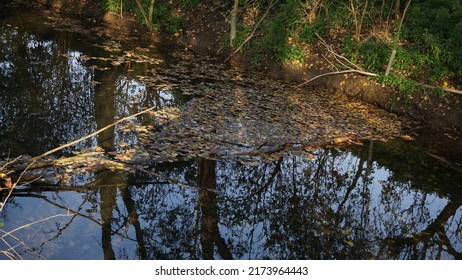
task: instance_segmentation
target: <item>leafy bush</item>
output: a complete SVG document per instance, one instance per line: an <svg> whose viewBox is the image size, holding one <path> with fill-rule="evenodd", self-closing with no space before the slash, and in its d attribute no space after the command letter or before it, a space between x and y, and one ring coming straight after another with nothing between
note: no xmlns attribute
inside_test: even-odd
<svg viewBox="0 0 462 280"><path fill-rule="evenodd" d="M367 70L380 73L384 71L388 61L391 51L390 47L386 44L382 42L378 41L373 38L369 40L365 41L359 41L352 36L349 36L344 42L344 52L348 57L354 61L363 65Z"/></svg>
<svg viewBox="0 0 462 280"><path fill-rule="evenodd" d="M161 31L172 34L178 31L182 28L184 24L184 20L181 16L177 16L172 13L173 6L167 1L156 1L156 5L154 9L153 20L156 25Z"/></svg>
<svg viewBox="0 0 462 280"><path fill-rule="evenodd" d="M303 24L300 31L298 35L302 41L309 43L313 43L317 41L318 37L317 38L316 33L322 37L326 34L326 25L325 18L323 17L318 19L314 22L310 24Z"/></svg>
<svg viewBox="0 0 462 280"><path fill-rule="evenodd" d="M105 10L110 11L116 13L120 13L122 8L123 12L124 11L134 11L136 8L136 2L133 0L123 0L121 3L121 0L104 0L104 4ZM122 3L122 7L121 6Z"/></svg>
<svg viewBox="0 0 462 280"><path fill-rule="evenodd" d="M137 5L135 0L123 0L121 5L121 0L105 0L104 5L105 9L116 13L120 13L121 9L125 12L131 12L136 14L141 23L146 24L153 24L154 29L173 34L182 28L185 20L181 17L173 14L174 3L166 0L156 0L153 13L153 23L148 23L144 22L144 18ZM198 0L182 0L178 2L183 7L191 8L198 5L201 2ZM149 0L141 0L141 3L146 13L148 11L151 1Z"/></svg>
<svg viewBox="0 0 462 280"><path fill-rule="evenodd" d="M278 6L278 12L267 21L262 28L262 32L263 34L261 39L255 41L256 57L261 57L265 55L269 55L278 60L284 62L303 60L305 56L304 52L300 47L293 44L290 39L294 31L294 25L291 24L300 18L299 2L294 0L290 0Z"/></svg>
<svg viewBox="0 0 462 280"><path fill-rule="evenodd" d="M379 81L380 81L386 85L392 86L394 87L401 92L407 95L409 95L414 92L418 90L423 92L424 90L423 86L415 81L416 80L409 79L401 75L393 74L392 74L388 76L381 75L378 77Z"/></svg>
<svg viewBox="0 0 462 280"><path fill-rule="evenodd" d="M407 48L420 54L426 56L425 65L421 66L425 73L429 81L437 82L446 77L462 81L462 6L459 0L432 0L422 1L417 2L411 7L404 30L404 38L408 40Z"/></svg>

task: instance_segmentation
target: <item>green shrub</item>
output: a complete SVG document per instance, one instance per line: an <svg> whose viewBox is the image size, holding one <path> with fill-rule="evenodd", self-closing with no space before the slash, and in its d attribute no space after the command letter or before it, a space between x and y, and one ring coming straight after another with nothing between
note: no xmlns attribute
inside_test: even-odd
<svg viewBox="0 0 462 280"><path fill-rule="evenodd" d="M119 0L104 0L104 5L102 6L106 9L104 10L110 11L116 13L120 13L121 11L121 3L122 5L122 10L125 11L133 11L137 8L136 3L134 0L123 0L122 2Z"/></svg>
<svg viewBox="0 0 462 280"><path fill-rule="evenodd" d="M264 23L262 27L262 34L261 38L253 43L256 51L255 56L256 59L268 55L279 61L284 62L303 60L305 56L304 52L300 47L293 44L289 41L289 37L293 36L296 26L292 24L300 19L300 1L290 0L277 7L277 12Z"/></svg>
<svg viewBox="0 0 462 280"><path fill-rule="evenodd" d="M300 31L298 35L302 41L309 43L313 43L317 41L318 39L319 38L315 35L317 34L322 37L324 37L326 33L326 22L324 17L321 17L311 24L307 24L307 23L303 24Z"/></svg>
<svg viewBox="0 0 462 280"><path fill-rule="evenodd" d="M344 45L344 52L348 57L354 61L363 65L367 70L380 73L385 71L386 66L391 52L390 46L382 42L372 39L365 41L359 41L351 36L345 40Z"/></svg>
<svg viewBox="0 0 462 280"><path fill-rule="evenodd" d="M428 0L426 1L419 1L412 5L405 26L403 30L404 38L408 40L408 47L426 57L425 74L429 81L438 81L446 77L459 79L462 79L462 6L459 0Z"/></svg>
<svg viewBox="0 0 462 280"><path fill-rule="evenodd" d="M146 23L144 18L137 5L135 0L122 0L122 10L125 12L129 12L136 13L140 23L147 24L152 24L154 29L173 34L182 28L184 24L184 19L181 17L173 14L174 5L178 4L183 7L190 8L198 5L202 1L196 0L182 0L176 3L166 0L156 0L153 13L153 23ZM121 10L121 0L105 0L104 5L105 9L119 14ZM146 14L149 10L151 0L141 0L141 3Z"/></svg>
<svg viewBox="0 0 462 280"><path fill-rule="evenodd" d="M184 20L181 16L177 16L172 13L173 8L171 4L167 1L156 1L156 5L154 9L153 17L153 21L160 30L160 31L172 34L179 31L184 25Z"/></svg>
<svg viewBox="0 0 462 280"><path fill-rule="evenodd" d="M394 87L401 92L407 95L409 95L417 91L418 90L423 92L424 90L423 86L418 83L414 80L406 78L405 77L401 75L392 74L388 76L380 75L377 79L386 85Z"/></svg>

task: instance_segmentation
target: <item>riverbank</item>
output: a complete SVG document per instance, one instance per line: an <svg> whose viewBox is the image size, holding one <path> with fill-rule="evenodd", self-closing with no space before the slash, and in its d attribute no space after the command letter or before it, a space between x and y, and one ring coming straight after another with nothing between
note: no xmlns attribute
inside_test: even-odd
<svg viewBox="0 0 462 280"><path fill-rule="evenodd" d="M335 59L333 49L335 41L324 44L319 41L303 45L303 61L296 61L282 62L269 56L261 58L256 66L252 52L235 52L223 41L229 34L230 10L228 6L216 1L204 1L191 11L181 10L176 11L184 21L183 28L174 34L164 34L157 32L151 32L144 26L140 25L132 13L122 17L118 14L105 11L100 2L80 0L61 1L55 0L34 0L39 6L75 16L86 18L91 18L96 22L105 22L109 27L113 27L112 36L117 36L117 32L133 33L145 39L183 46L205 57L212 57L234 67L251 68L267 74L270 78L292 82L308 89L320 89L333 93L341 93L354 98L358 98L386 110L412 119L432 127L462 131L462 95L454 93L445 93L437 94L431 91L416 91L404 94L393 87L387 86L372 77L355 73L348 73L332 75L328 74L336 71L332 63Z"/></svg>

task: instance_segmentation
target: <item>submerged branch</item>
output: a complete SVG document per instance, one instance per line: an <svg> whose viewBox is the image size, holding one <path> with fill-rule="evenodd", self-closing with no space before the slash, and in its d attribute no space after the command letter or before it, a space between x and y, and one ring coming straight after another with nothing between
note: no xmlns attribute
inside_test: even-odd
<svg viewBox="0 0 462 280"><path fill-rule="evenodd" d="M104 131L120 123L138 116L142 114L144 114L156 109L156 107L154 106L142 111L132 115L123 118L113 123L106 126L95 132L76 140L63 145L51 150L44 153L29 160L31 161L35 161L43 158L47 156L63 149L71 146L88 139L99 134Z"/></svg>

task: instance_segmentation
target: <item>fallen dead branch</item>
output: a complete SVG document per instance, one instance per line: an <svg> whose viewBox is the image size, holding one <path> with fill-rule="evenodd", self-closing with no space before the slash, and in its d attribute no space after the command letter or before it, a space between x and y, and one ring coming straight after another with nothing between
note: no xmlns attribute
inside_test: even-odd
<svg viewBox="0 0 462 280"><path fill-rule="evenodd" d="M351 73L368 76L377 77L379 74L366 71L343 56L336 53L331 45L327 44L327 42L317 34L316 34L319 39L321 43L334 58L336 62L343 66L347 70L338 70L337 66L333 62L329 60L324 56L323 56L327 61L330 64L338 71L329 72L321 74L309 79L298 85L299 87L305 85L325 76L345 74ZM451 93L458 94L462 95L462 91L460 90L444 87L440 87L432 86L427 84L419 83L423 87L431 89L436 89Z"/></svg>
<svg viewBox="0 0 462 280"><path fill-rule="evenodd" d="M20 178L12 177L19 183L21 177L28 181L40 179L42 177L46 177L39 174L25 174L25 170L29 171L38 169L55 168L71 166L74 168L79 167L86 167L88 172L101 172L107 170L115 170L138 171L167 181L173 184L176 184L183 187L191 187L190 185L177 179L168 177L142 168L139 164L127 162L118 161L105 157L103 152L89 152L87 153L79 154L72 157L61 158L53 160L49 160L28 165L27 167L23 166L15 166L9 170L16 172L23 171L23 172Z"/></svg>
<svg viewBox="0 0 462 280"><path fill-rule="evenodd" d="M113 123L106 126L95 132L76 140L63 145L51 150L44 153L29 160L31 161L35 161L43 158L54 153L63 149L71 146L88 139L99 134L104 131L121 123L125 121L149 112L156 109L156 107L155 106L139 112L135 114L125 117Z"/></svg>
<svg viewBox="0 0 462 280"><path fill-rule="evenodd" d="M330 72L318 75L300 84L299 86L302 86L307 84L315 80L325 76L334 75L344 74L349 73L354 73L369 76L373 76L373 77L377 76L377 74L369 72L362 71L354 69L348 69L350 70L346 70L340 71Z"/></svg>
<svg viewBox="0 0 462 280"><path fill-rule="evenodd" d="M0 168L0 174L3 180L7 180L12 176L9 174L20 171L24 171L19 177L20 178L24 175L25 170L31 170L50 167L53 166L60 166L76 164L77 165L87 162L89 158L93 158L98 155L102 155L102 152L94 152L81 154L70 158L55 159L51 159L39 162L42 159L58 151L71 146L95 136L108 129L128 120L156 109L156 107L151 107L132 115L120 119L102 128L95 132L78 139L70 142L48 151L38 156L29 159L19 160L20 157L6 163Z"/></svg>
<svg viewBox="0 0 462 280"><path fill-rule="evenodd" d="M425 84L420 84L424 87L431 89L438 89L442 90L446 92L462 95L462 91L461 90L453 89L445 87L438 87Z"/></svg>
<svg viewBox="0 0 462 280"><path fill-rule="evenodd" d="M376 77L378 74L365 71L360 67L349 60L345 57L335 52L332 46L328 44L323 38L316 34L319 39L321 43L333 57L338 64L347 69L345 70L338 70L334 63L323 56L329 63L337 69L337 71L325 73L316 76L300 84L299 86L305 85L315 80L325 76L352 73L363 75Z"/></svg>
<svg viewBox="0 0 462 280"><path fill-rule="evenodd" d="M313 142L291 142L271 147L264 149L255 149L241 153L233 154L233 156L254 156L252 157L267 156L283 152L296 151L312 151L317 149L321 147L338 147L338 146L355 144L356 145L362 145L361 143L368 140L385 140L381 138L366 137L364 138L355 138L355 139L347 137L338 137L329 140L315 143Z"/></svg>
<svg viewBox="0 0 462 280"><path fill-rule="evenodd" d="M18 158L13 161L5 163L0 169L1 179L5 182L11 182L12 177L17 182L13 184L2 183L0 190L3 185L8 186L8 194L7 199L18 184L25 182L25 178L29 184L31 180L37 180L44 177L43 174L47 174L46 172L56 172L55 170L51 171L47 170L42 174L39 172L25 172L40 169L45 169L70 166L75 167L86 167L88 172L98 172L106 170L126 170L139 171L184 187L190 187L187 183L182 182L177 179L171 178L145 169L134 163L117 161L105 157L103 151L89 152L75 155L75 156L56 159L44 159L45 157L65 148L90 138L102 132L107 129L127 120L151 111L157 107L152 107L135 114L125 117L97 131L86 136L58 147L40 155L26 160L19 161ZM0 212L6 202L6 199L1 205ZM15 172L21 172L21 174L15 177Z"/></svg>

